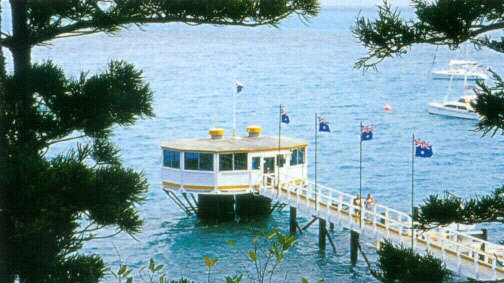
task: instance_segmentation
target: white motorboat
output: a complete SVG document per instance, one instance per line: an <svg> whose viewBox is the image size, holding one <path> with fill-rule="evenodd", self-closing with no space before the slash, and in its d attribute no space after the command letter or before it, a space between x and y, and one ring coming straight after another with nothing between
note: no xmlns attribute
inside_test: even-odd
<svg viewBox="0 0 504 283"><path fill-rule="evenodd" d="M479 120L480 118L479 114L475 110L472 105L476 101L477 97L474 93L474 87L467 84L468 78L464 76L464 88L463 95L457 100L451 101L447 99L452 92L452 85L454 76L451 76L447 93L443 101L444 102L430 102L428 105L428 112L432 114L467 119L475 120Z"/></svg>
<svg viewBox="0 0 504 283"><path fill-rule="evenodd" d="M479 64L475 61L463 60L450 60L448 70L434 70L431 72L434 79L443 79L466 80L487 80L488 76L486 72L488 68Z"/></svg>
<svg viewBox="0 0 504 283"><path fill-rule="evenodd" d="M468 96L461 96L457 101L433 102L429 103L428 108L428 112L432 114L454 117L459 118L475 120L479 120L480 116L475 111L471 104L471 103L475 101L477 97L476 95L472 95Z"/></svg>

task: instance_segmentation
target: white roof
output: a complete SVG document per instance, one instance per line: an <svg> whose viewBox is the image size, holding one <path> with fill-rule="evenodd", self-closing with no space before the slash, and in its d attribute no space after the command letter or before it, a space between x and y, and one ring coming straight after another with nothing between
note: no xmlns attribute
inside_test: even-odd
<svg viewBox="0 0 504 283"><path fill-rule="evenodd" d="M278 150L279 146L278 141L278 136L261 136L257 137L224 137L220 139L203 138L199 139L190 139L176 140L164 142L161 143L161 147L165 149L170 149L180 151L211 152L245 152L268 151ZM307 142L301 139L285 137L281 136L280 149L293 149L307 146Z"/></svg>
<svg viewBox="0 0 504 283"><path fill-rule="evenodd" d="M466 60L450 60L449 65L478 65L478 62L474 61Z"/></svg>

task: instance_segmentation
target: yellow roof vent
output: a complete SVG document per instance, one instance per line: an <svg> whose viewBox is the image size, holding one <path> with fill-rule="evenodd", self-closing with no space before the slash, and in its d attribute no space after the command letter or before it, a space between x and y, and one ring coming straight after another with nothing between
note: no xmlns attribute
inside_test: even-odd
<svg viewBox="0 0 504 283"><path fill-rule="evenodd" d="M221 139L223 137L225 130L221 128L213 128L209 130L209 133L212 139Z"/></svg>
<svg viewBox="0 0 504 283"><path fill-rule="evenodd" d="M259 126L252 125L247 127L247 132L249 137L258 137L260 134L262 130L263 129Z"/></svg>

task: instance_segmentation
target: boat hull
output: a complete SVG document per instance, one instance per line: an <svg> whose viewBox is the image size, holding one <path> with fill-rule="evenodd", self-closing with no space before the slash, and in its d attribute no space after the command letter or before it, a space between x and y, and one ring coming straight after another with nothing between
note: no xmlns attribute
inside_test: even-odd
<svg viewBox="0 0 504 283"><path fill-rule="evenodd" d="M446 107L444 107L441 103L437 103L433 102L435 103L429 103L428 110L429 114L439 115L458 118L474 120L478 120L480 119L478 114L473 112L469 112L464 110L456 109L450 109Z"/></svg>

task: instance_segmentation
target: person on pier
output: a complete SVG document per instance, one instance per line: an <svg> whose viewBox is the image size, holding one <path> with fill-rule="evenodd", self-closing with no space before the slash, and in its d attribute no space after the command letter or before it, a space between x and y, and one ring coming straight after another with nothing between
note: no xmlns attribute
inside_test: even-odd
<svg viewBox="0 0 504 283"><path fill-rule="evenodd" d="M374 206L376 202L375 201L371 194L368 194L368 195L364 203L366 205L366 209L372 209Z"/></svg>
<svg viewBox="0 0 504 283"><path fill-rule="evenodd" d="M353 205L358 206L360 206L361 202L361 195L359 194L357 194L355 198L353 200Z"/></svg>

